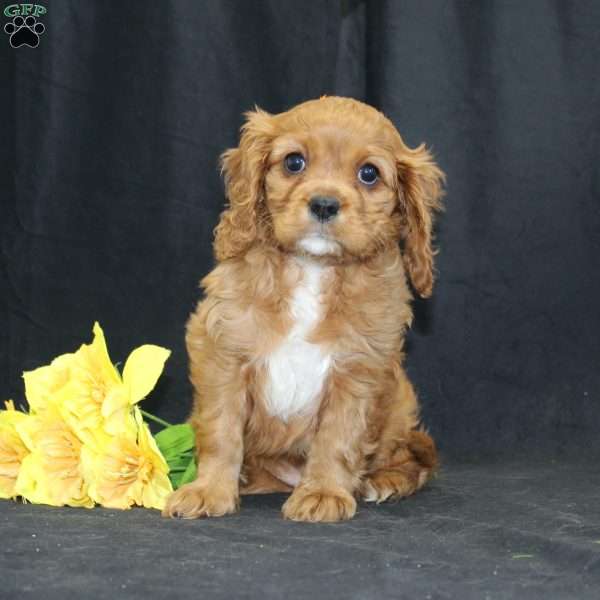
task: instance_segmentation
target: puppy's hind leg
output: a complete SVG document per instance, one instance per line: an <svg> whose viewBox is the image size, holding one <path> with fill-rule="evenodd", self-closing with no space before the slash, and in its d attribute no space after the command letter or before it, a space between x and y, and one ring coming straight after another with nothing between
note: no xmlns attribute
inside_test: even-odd
<svg viewBox="0 0 600 600"><path fill-rule="evenodd" d="M411 495L424 486L431 478L438 467L438 458L435 443L429 434L416 428L418 420L418 405L415 393L403 370L398 370L398 386L390 408L390 415L381 433L376 452L369 465L361 485L361 495L364 500L378 503Z"/></svg>
<svg viewBox="0 0 600 600"><path fill-rule="evenodd" d="M401 441L385 463L380 463L367 473L363 480L361 488L362 496L365 501L378 503L411 495L423 487L436 471L438 464L437 452L433 439L424 431L413 430L409 432L405 442Z"/></svg>

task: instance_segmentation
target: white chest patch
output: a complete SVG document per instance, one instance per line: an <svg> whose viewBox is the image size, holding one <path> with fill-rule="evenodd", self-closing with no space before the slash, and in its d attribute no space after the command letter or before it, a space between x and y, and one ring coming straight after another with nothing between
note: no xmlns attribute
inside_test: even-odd
<svg viewBox="0 0 600 600"><path fill-rule="evenodd" d="M290 305L290 313L293 320L293 324L287 336L280 345L266 360L267 377L265 393L265 401L270 414L286 421L293 416L310 414L314 410L330 366L331 356L323 352L319 346L306 341L307 336L311 333L322 318L322 307L319 298L325 268L315 262L308 260L298 261L302 269L302 279L294 290Z"/></svg>

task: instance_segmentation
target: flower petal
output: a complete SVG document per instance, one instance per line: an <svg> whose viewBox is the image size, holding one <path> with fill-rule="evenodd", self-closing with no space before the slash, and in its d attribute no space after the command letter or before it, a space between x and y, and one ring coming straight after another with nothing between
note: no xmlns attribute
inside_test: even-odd
<svg viewBox="0 0 600 600"><path fill-rule="evenodd" d="M68 381L70 374L70 369L73 363L74 354L64 354L54 359L50 365L43 366L31 371L24 372L23 377L25 385L25 394L32 412L37 413L43 413L48 407L52 400L53 395L61 389Z"/></svg>
<svg viewBox="0 0 600 600"><path fill-rule="evenodd" d="M86 349L85 353L92 371L101 373L102 379L106 382L115 383L119 383L121 379L117 370L111 361L108 351L105 338L104 333L98 322L95 322L93 329L94 339L90 345L83 345L78 353Z"/></svg>
<svg viewBox="0 0 600 600"><path fill-rule="evenodd" d="M33 503L42 503L57 506L82 506L91 507L93 503L87 493L87 486L82 474L81 461L81 442L62 419L58 412L52 407L42 416L27 415L26 419L16 425L16 429L31 452L22 462L15 486L15 492Z"/></svg>
<svg viewBox="0 0 600 600"><path fill-rule="evenodd" d="M150 393L163 370L165 362L170 355L170 351L164 348L153 345L143 345L132 352L127 360L123 370L123 380L125 385L129 387L130 395L130 401L133 405L138 402Z"/></svg>
<svg viewBox="0 0 600 600"><path fill-rule="evenodd" d="M16 423L21 420L27 418L27 415L13 410L0 411L0 498L6 499L15 497L15 485L23 460L30 452L23 442L15 427Z"/></svg>
<svg viewBox="0 0 600 600"><path fill-rule="evenodd" d="M35 504L44 504L53 505L54 503L47 490L41 483L44 478L43 469L39 455L33 453L28 455L23 459L17 480L15 486L15 494L22 497Z"/></svg>

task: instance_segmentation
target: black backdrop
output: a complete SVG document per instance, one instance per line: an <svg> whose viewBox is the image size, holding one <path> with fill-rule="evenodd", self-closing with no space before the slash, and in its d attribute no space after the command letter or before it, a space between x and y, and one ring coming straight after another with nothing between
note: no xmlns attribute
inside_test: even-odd
<svg viewBox="0 0 600 600"><path fill-rule="evenodd" d="M183 338L185 320L198 297L197 282L212 266L211 233L224 201L217 166L218 153L235 143L242 113L256 104L270 111L281 111L305 99L336 93L364 99L385 111L411 145L427 140L448 176L447 209L439 225L439 280L433 299L416 305L417 320L409 338L408 368L420 394L426 420L446 456L467 459L488 456L599 454L600 414L600 2L527 1L463 2L280 0L248 2L180 0L176 2L46 2L45 27L39 47L13 49L0 31L2 66L2 221L0 394L22 399L21 370L34 368L90 339L92 322L97 318L105 328L114 361L122 361L134 346L150 341L173 349L164 377L145 407L172 421L185 419L190 402Z"/></svg>

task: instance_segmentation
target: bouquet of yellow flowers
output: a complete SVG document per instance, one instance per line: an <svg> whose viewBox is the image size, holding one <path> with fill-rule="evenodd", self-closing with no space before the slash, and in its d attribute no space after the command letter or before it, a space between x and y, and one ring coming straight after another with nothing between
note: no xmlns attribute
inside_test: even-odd
<svg viewBox="0 0 600 600"><path fill-rule="evenodd" d="M29 413L16 410L12 401L5 402L5 410L0 410L0 498L22 498L30 502L59 506L92 507L97 504L112 508L125 509L136 505L161 510L173 488L194 478L196 469L193 453L193 436L190 426L185 424L172 426L141 410L138 404L154 387L170 354L167 349L153 345L144 345L134 350L127 359L121 375L111 361L102 329L95 323L93 343L82 345L76 352L59 356L49 365L24 373L25 393L29 406ZM154 439L144 418L143 414L166 427Z"/></svg>

